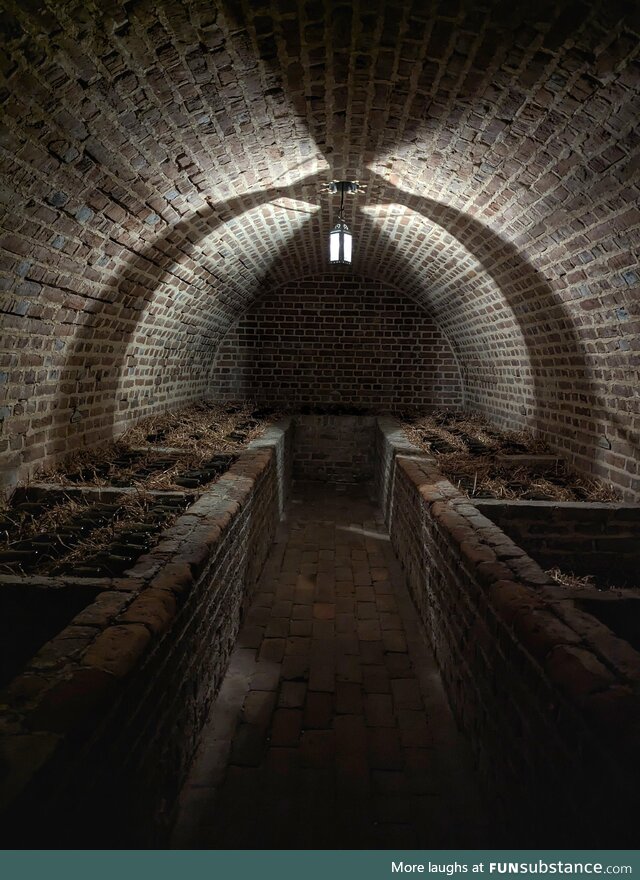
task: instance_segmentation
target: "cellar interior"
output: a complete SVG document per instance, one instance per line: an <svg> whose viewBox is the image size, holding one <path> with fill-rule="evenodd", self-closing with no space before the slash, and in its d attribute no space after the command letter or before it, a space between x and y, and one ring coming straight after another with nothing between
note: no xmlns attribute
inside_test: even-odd
<svg viewBox="0 0 640 880"><path fill-rule="evenodd" d="M639 455L640 415L638 91L639 9L625 0L526 4L456 0L369 2L146 0L94 2L3 0L0 279L0 636L0 810L3 846L37 848L310 848L633 847L636 839L640 703ZM353 257L332 263L329 239L347 224Z"/></svg>

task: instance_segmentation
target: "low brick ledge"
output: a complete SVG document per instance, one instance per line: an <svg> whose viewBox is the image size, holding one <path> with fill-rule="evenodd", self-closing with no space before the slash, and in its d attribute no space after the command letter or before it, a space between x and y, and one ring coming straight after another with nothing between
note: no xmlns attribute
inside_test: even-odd
<svg viewBox="0 0 640 880"><path fill-rule="evenodd" d="M537 563L493 522L487 517L438 470L435 460L423 453L406 439L399 424L393 419L380 419L379 423L395 453L396 464L414 485L428 511L448 535L451 542L460 548L463 563L470 575L474 575L487 591L497 612L502 613L506 621L513 622L518 608L543 610L548 612L549 644L566 643L558 636L562 633L574 644L576 635L620 678L620 682L640 688L640 654L594 617L576 608L570 590L566 600L562 600L558 586ZM568 508L579 517L599 516L601 511L618 512L623 520L640 514L640 505L579 502L556 503L526 501L521 504L538 509L540 516L546 516L556 507ZM540 642L536 639L528 644L525 636L521 641L538 661L545 661L546 655L540 655ZM564 624L571 627L573 635L569 636ZM619 661L622 656L626 658L620 669ZM539 626L544 631L544 617ZM628 595L628 591L617 591L622 595Z"/></svg>
<svg viewBox="0 0 640 880"><path fill-rule="evenodd" d="M253 490L277 452L277 446L291 428L291 419L284 419L270 426L243 450L234 464L162 533L160 541L119 578L60 578L2 576L1 582L13 584L22 581L34 586L54 587L62 582L103 589L92 603L76 615L60 633L44 645L14 680L0 694L0 812L7 810L43 766L52 759L62 743L85 735L113 700L119 688L171 626L180 606L209 565L242 507L253 497ZM275 461L276 468L284 468L284 461ZM279 505L282 514L283 497Z"/></svg>
<svg viewBox="0 0 640 880"><path fill-rule="evenodd" d="M413 485L422 506L421 520L430 519L436 523L441 537L454 549L467 583L476 584L475 609L481 618L481 607L488 605L500 626L524 652L556 694L557 706L565 706L565 715L577 713L602 748L606 762L614 766L621 777L633 778L639 763L640 723L640 654L597 619L577 607L572 593L563 598L557 586L533 559L489 519L438 470L435 460L409 442L396 419L380 418L378 423L383 445L387 450L385 485L379 485L380 497L388 496L386 513L393 541L392 502L393 484L401 478ZM589 502L575 502L570 506L579 515L588 516L593 507ZM613 505L622 509L620 516L627 516L632 505Z"/></svg>

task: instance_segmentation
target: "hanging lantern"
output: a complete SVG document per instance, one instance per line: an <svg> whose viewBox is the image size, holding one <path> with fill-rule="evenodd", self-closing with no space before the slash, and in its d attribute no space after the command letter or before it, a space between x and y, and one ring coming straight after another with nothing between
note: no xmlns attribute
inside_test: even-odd
<svg viewBox="0 0 640 880"><path fill-rule="evenodd" d="M360 191L363 187L354 181L332 181L325 189L333 195L339 191L341 196L338 217L338 221L330 233L329 252L330 262L334 264L350 264L352 260L352 234L343 216L345 192L354 194Z"/></svg>
<svg viewBox="0 0 640 880"><path fill-rule="evenodd" d="M330 263L351 263L352 255L352 235L346 223L343 219L339 220L330 234Z"/></svg>

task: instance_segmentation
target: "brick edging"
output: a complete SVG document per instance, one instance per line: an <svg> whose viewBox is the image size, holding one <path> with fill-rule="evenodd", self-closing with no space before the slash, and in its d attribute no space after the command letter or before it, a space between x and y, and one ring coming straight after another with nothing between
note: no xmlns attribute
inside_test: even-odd
<svg viewBox="0 0 640 880"><path fill-rule="evenodd" d="M41 776L52 792L55 788L48 767L59 754L61 766L78 747L108 723L103 719L144 674L144 669L161 653L171 652L171 632L192 600L197 591L224 593L228 584L218 581L217 570L227 570L242 581L224 640L226 651L235 639L242 607L255 584L282 511L291 469L291 419L271 425L262 437L250 444L226 473L163 532L160 542L119 579L96 581L104 591L56 637L46 644L20 675L5 688L0 716L0 764L10 772L0 790L0 810L11 812L18 802L18 814L28 813ZM237 564L229 569L229 556L238 543L244 518L258 509L265 519L251 534L259 546L247 549L242 572ZM204 718L222 674L221 666L197 716ZM110 596L109 609L100 608L99 598Z"/></svg>
<svg viewBox="0 0 640 880"><path fill-rule="evenodd" d="M560 737L568 751L577 742L600 763L587 777L602 787L606 777L631 799L628 783L630 768L637 765L637 739L640 720L640 654L593 617L578 609L572 599L559 599L551 581L537 563L466 498L438 470L435 462L403 438L398 421L387 418L378 420L378 488L395 550L406 570L413 596L437 655L456 715L481 752L478 736L487 736L488 727L497 726L492 735L520 753L520 760L527 760L526 720L519 720L520 739L509 734L506 720L501 728L484 715L509 716L499 708L491 691L496 668L507 667L528 701L518 710L526 713L536 710L562 721ZM484 758L488 773L503 760L499 749ZM506 773L505 792L517 783ZM546 824L536 817L540 829ZM574 770L579 777L580 762Z"/></svg>

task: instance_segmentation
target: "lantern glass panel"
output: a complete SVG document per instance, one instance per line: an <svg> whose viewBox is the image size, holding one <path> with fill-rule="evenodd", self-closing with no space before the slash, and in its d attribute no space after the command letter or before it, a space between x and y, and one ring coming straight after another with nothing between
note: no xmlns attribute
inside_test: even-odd
<svg viewBox="0 0 640 880"><path fill-rule="evenodd" d="M348 231L344 231L343 250L343 258L344 262L350 263L352 259L352 234Z"/></svg>
<svg viewBox="0 0 640 880"><path fill-rule="evenodd" d="M336 262L340 260L340 230L333 230L330 234L330 262Z"/></svg>

